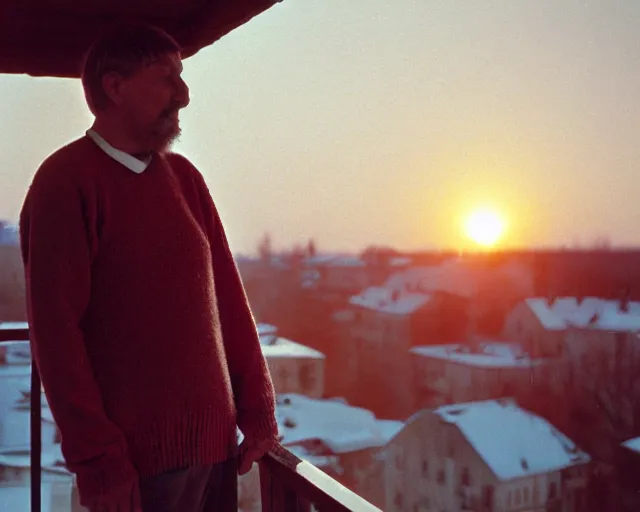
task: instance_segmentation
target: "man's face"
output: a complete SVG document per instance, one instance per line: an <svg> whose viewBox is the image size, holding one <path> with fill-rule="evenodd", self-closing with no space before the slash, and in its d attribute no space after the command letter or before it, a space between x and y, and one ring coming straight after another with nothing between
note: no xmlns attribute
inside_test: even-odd
<svg viewBox="0 0 640 512"><path fill-rule="evenodd" d="M180 135L180 130L178 114L179 110L187 106L189 102L189 89L181 77L182 67L180 55L176 53L162 56L143 67L135 74L122 82L119 109L137 137L147 142L149 150L164 151Z"/></svg>

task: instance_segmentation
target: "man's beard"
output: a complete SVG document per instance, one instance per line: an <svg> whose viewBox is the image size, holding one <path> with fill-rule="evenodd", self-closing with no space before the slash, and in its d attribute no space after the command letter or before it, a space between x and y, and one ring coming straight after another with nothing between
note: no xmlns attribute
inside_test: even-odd
<svg viewBox="0 0 640 512"><path fill-rule="evenodd" d="M152 131L151 136L152 149L159 153L163 153L169 150L174 143L178 140L181 133L179 122L175 116L175 113L172 112L161 116Z"/></svg>

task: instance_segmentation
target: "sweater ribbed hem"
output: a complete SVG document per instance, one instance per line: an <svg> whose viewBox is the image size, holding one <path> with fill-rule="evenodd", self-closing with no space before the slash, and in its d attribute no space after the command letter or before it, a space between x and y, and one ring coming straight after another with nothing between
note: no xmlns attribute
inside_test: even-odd
<svg viewBox="0 0 640 512"><path fill-rule="evenodd" d="M221 411L217 408L209 408L196 412L186 412L177 417L164 419L138 429L127 436L131 459L140 477L155 476L164 472L193 466L218 463L237 455L236 417L233 411Z"/></svg>

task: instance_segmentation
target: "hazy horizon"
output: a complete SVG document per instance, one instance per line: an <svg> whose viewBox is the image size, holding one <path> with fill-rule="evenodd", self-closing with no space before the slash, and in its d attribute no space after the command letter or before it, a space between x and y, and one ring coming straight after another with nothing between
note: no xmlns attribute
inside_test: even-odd
<svg viewBox="0 0 640 512"><path fill-rule="evenodd" d="M636 97L640 87L640 2L500 1L488 3L456 1L363 0L337 1L286 0L185 62L185 78L191 88L192 104L181 114L183 134L175 149L191 158L203 173L216 199L235 253L253 253L263 232L270 231L276 250L314 238L322 251L355 251L372 244L411 250L434 247L457 249L468 245L460 230L461 219L477 206L490 205L503 213L509 225L505 246L588 246L601 236L618 246L640 246L640 212L633 197L640 188L640 106ZM15 221L31 177L43 159L60 146L82 135L91 122L78 81L0 75L0 119L0 217Z"/></svg>

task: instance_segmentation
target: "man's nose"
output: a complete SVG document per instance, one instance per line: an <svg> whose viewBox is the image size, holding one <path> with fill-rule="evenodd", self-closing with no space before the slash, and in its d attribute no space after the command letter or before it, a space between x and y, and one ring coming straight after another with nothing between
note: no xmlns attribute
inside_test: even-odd
<svg viewBox="0 0 640 512"><path fill-rule="evenodd" d="M175 94L176 102L180 108L185 108L190 103L189 89L187 85L184 80L180 78L177 84L177 88Z"/></svg>

